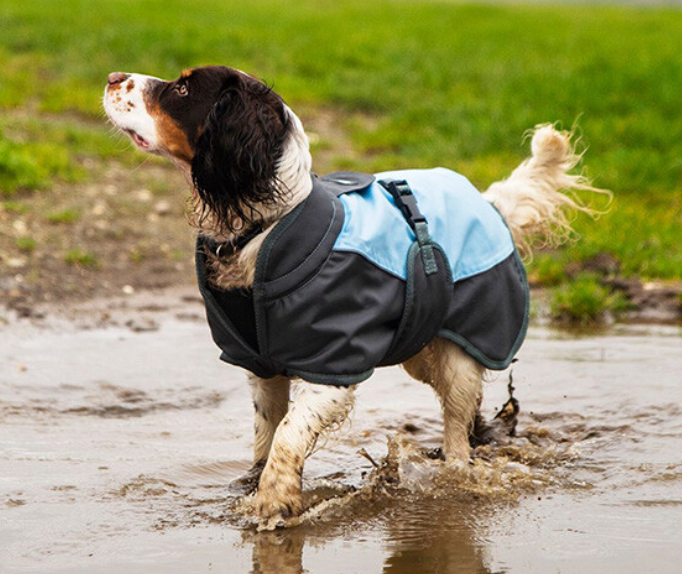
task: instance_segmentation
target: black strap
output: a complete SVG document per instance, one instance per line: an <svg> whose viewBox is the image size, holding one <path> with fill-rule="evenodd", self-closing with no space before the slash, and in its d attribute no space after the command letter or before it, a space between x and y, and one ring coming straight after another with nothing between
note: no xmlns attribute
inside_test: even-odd
<svg viewBox="0 0 682 574"><path fill-rule="evenodd" d="M426 217L419 211L417 200L406 180L380 180L378 183L388 190L394 199L395 203L414 232L418 242L425 272L428 275L438 272L438 268L428 228L428 223Z"/></svg>

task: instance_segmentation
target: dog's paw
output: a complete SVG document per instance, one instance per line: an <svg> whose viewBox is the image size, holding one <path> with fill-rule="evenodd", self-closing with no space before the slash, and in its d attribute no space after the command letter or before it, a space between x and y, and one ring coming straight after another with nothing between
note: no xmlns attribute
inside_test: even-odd
<svg viewBox="0 0 682 574"><path fill-rule="evenodd" d="M255 500L255 507L259 518L270 521L279 519L284 520L301 514L303 508L301 495L281 499L271 493L259 490Z"/></svg>
<svg viewBox="0 0 682 574"><path fill-rule="evenodd" d="M256 491L265 465L264 461L256 463L242 476L232 481L228 486L229 491L235 494L247 495Z"/></svg>

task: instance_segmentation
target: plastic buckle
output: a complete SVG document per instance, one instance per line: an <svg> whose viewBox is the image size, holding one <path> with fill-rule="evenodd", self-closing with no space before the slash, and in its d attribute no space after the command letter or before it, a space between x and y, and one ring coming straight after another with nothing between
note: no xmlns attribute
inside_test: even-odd
<svg viewBox="0 0 682 574"><path fill-rule="evenodd" d="M418 207L416 198L406 180L398 180L388 181L382 180L378 182L387 189L394 199L396 205L402 213L408 224L414 232L419 246L426 276L439 272L434 253L434 250L429 233L426 217L421 213Z"/></svg>
<svg viewBox="0 0 682 574"><path fill-rule="evenodd" d="M387 181L387 188L395 200L397 207L401 210L409 225L414 230L417 223L426 222L426 219L419 209L416 200L408 184L405 180Z"/></svg>

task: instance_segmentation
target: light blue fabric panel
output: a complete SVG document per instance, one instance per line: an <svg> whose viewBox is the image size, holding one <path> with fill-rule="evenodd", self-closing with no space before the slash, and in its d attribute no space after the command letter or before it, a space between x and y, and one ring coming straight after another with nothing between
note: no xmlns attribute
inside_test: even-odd
<svg viewBox="0 0 682 574"><path fill-rule="evenodd" d="M365 191L344 194L339 197L345 209L344 224L333 250L359 253L389 273L405 279L407 271L407 253L415 237L389 192L376 182L382 179L406 179L416 197L420 211L427 217L431 237L446 251L452 270L453 282L484 272L507 258L514 248L510 233L500 215L464 176L444 168L424 170L407 170L377 173L375 183Z"/></svg>

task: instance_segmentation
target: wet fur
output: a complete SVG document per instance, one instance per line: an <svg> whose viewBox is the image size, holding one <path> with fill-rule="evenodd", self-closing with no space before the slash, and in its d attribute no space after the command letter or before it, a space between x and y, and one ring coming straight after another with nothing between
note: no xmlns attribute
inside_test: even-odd
<svg viewBox="0 0 682 574"><path fill-rule="evenodd" d="M276 222L309 195L311 161L307 137L299 119L273 90L246 74L229 68L214 67L185 71L179 79L169 83L145 76L111 77L105 95L105 108L114 124L148 143L146 151L169 157L184 173L194 189L194 223L201 234L227 244L256 224L265 230L226 258L209 254L209 279L218 289L249 288L253 283L257 253L263 241ZM263 519L276 519L301 513L301 478L305 459L320 436L345 420L353 406L355 389L296 382L295 397L290 407L291 381L282 376L266 380L250 376L255 415L254 442L254 467L233 486L247 492L257 486L256 509ZM583 177L566 173L578 163L569 135L547 124L536 128L531 141L532 155L505 180L492 185L483 195L504 215L517 245L528 253L535 238L547 242L560 242L570 230L568 215L575 210L590 210L565 193L570 190L596 191ZM484 367L453 343L436 338L402 366L413 377L432 386L440 400L444 416L444 455L449 460L466 460L470 453L469 439L480 405ZM134 87L125 89L146 102L146 109L121 107L120 94L124 84L135 82ZM184 84L188 92L180 100L172 95ZM157 129L139 134L136 129L148 130L150 116ZM193 106L188 102L192 93L197 99Z"/></svg>

